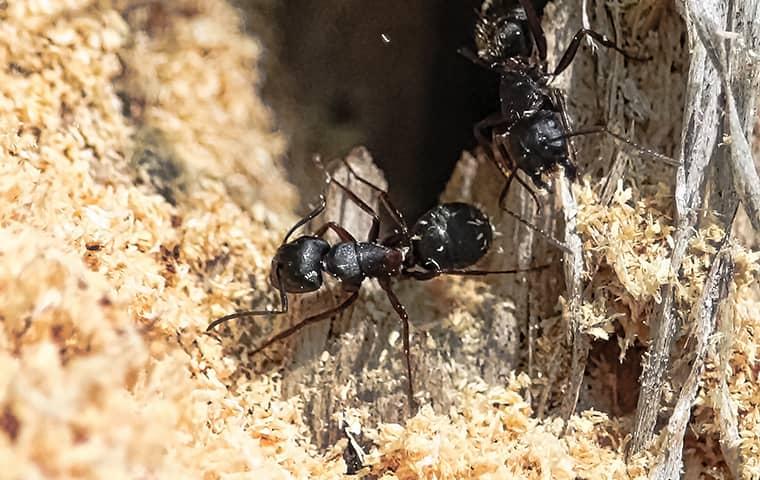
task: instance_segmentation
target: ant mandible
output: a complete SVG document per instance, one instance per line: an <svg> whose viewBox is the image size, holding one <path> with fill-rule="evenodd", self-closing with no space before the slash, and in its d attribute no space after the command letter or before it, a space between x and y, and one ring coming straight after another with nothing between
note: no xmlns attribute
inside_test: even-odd
<svg viewBox="0 0 760 480"><path fill-rule="evenodd" d="M410 331L408 313L392 289L391 280L395 278L412 278L418 280L428 280L441 275L479 276L494 274L513 274L538 270L544 267L501 270L467 270L489 251L492 241L492 226L487 216L477 208L465 203L447 203L439 205L422 215L412 227L408 228L401 213L391 202L386 191L361 177L344 158L343 163L354 177L378 193L380 201L389 213L395 225L395 232L383 239L379 239L380 223L378 214L364 201L325 170L327 185L334 184L355 204L373 219L366 240L360 242L340 225L331 221L324 224L312 235L303 235L291 241L294 232L322 213L326 207L325 195L321 194L319 205L294 225L288 232L273 258L269 281L279 292L281 307L276 310L256 310L235 312L217 319L209 324L207 332L227 321L243 317L284 314L288 312L288 293L303 294L319 290L323 284L323 274L326 273L339 280L342 290L350 294L335 307L308 317L268 339L251 353L257 353L297 332L306 326L331 317L347 308L357 300L362 283L369 278L376 279L402 322L405 363L408 382L407 391L410 413L416 409L410 354ZM331 229L341 241L331 245L322 237Z"/></svg>
<svg viewBox="0 0 760 480"><path fill-rule="evenodd" d="M539 190L548 188L542 176L561 166L569 179L575 180L577 170L573 159L574 153L567 139L573 136L595 133L606 133L619 140L633 146L628 140L602 127L596 127L582 131L571 132L564 98L559 90L548 85L550 80L564 71L571 63L583 39L589 37L633 60L646 60L628 54L604 35L583 27L575 34L554 70L548 74L546 42L539 16L530 0L519 0L509 6L491 6L487 12L481 12L475 27L475 40L477 55L465 49L459 50L470 60L500 74L500 111L488 116L474 126L474 134L478 142L492 153L494 162L507 180L499 197L499 204L502 209L510 186L514 178L527 190L539 208L540 203L534 189L516 174L522 170ZM484 131L492 129L492 141L488 141ZM539 59L533 58L534 44ZM545 2L541 1L536 4L540 9Z"/></svg>

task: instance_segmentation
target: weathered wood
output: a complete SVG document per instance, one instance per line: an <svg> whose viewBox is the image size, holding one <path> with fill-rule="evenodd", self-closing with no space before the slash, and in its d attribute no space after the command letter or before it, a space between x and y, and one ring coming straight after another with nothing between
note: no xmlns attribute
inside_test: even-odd
<svg viewBox="0 0 760 480"><path fill-rule="evenodd" d="M691 317L694 327L692 333L695 345L694 356L689 374L683 385L665 430L665 437L663 445L653 464L650 474L651 480L667 480L680 478L682 468L683 444L688 424L705 368L705 363L712 336L716 329L716 320L721 302L726 298L733 274L733 264L727 248L729 234L727 233L713 263L704 286L702 295Z"/></svg>
<svg viewBox="0 0 760 480"><path fill-rule="evenodd" d="M680 4L688 28L691 53L690 72L680 154L683 166L678 169L676 191L677 227L671 265L672 271L678 272L689 242L699 222L699 212L703 209L717 211L717 224L730 229L729 216L737 201L734 186L751 219L755 214L755 193L748 187L757 177L746 140L751 134L752 123L747 117L739 119L735 98L753 97L756 93L757 63L747 79L734 83L732 75L739 73L738 63L729 68L718 34L735 26L737 36L750 45L757 45L757 23L758 1L746 2L739 8L738 2L718 0L710 2L693 0ZM672 342L676 331L678 314L673 307L673 286L663 286L663 300L642 375L640 393L631 451L637 452L646 446L652 438L660 409L662 388L667 378ZM754 100L742 100L743 115L754 112ZM734 60L750 56L752 52L734 47L737 56ZM728 136L732 138L729 144L718 145L719 141ZM724 107L728 112L724 122ZM721 94L726 105L721 105ZM711 161L713 169L707 170Z"/></svg>
<svg viewBox="0 0 760 480"><path fill-rule="evenodd" d="M592 399L584 398L584 370L589 343L580 331L576 312L580 305L582 259L573 253L564 279L558 268L531 275L474 279L441 278L428 282L398 282L395 287L410 313L413 333L412 348L416 390L421 404L429 403L440 412L455 404L462 382L486 382L493 385L503 384L507 376L516 369L539 375L534 392L539 415L555 413L563 399L566 413L572 411L577 399L580 409L594 404ZM346 412L367 426L382 421L402 421L406 418L405 381L399 321L384 295L373 282L368 282L359 301L339 318L311 328L294 340L295 356L283 373L284 396L300 393L305 402L305 417L318 445L327 446L341 436L338 418ZM602 49L595 58L584 46L573 65L556 84L566 90L572 129L604 124L625 133L630 115L647 114L645 105L668 106L678 90L678 74L666 60L660 68L656 60L626 67L657 73L652 78L671 78L675 85L649 93L645 84L633 89L621 56ZM498 232L492 253L478 266L485 268L525 267L559 258L559 251L495 206L504 179L487 160L464 154L442 199L473 202L485 208ZM537 215L531 199L521 187L513 189L508 200L509 207L548 232L573 231L574 214L568 204L569 186L556 182L566 206L564 212L552 204L553 194L543 196L544 210ZM560 294L571 301L566 303L568 326L576 332L574 346L558 345L552 365L536 365L533 353L536 326L557 314L557 298ZM549 39L550 61L563 51L570 37L582 24L581 13L572 2L551 3L544 23ZM668 111L646 118L645 127L625 135L646 146L670 155L677 140L661 133L674 130L672 125L679 122L679 111ZM607 137L577 138L581 171L592 177L621 156L615 143ZM334 209L321 218L338 219L359 236L367 231L366 216L335 196L327 201ZM312 312L336 304L340 288L333 283L331 291L295 301L298 312ZM620 16L608 16L601 1L593 3L590 21L596 30L619 31ZM658 164L642 166L642 161L628 158L616 165L632 165L638 176L645 172L659 178L671 174L673 168ZM380 183L364 154L355 155L354 164L363 174ZM362 198L373 200L371 192L359 189ZM672 54L667 44L662 50ZM673 22L669 16L660 21ZM668 22L661 29L672 28Z"/></svg>

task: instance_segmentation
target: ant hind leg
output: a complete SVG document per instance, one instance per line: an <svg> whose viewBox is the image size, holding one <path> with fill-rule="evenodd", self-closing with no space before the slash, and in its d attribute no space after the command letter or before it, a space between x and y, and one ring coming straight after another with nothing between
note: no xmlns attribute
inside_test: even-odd
<svg viewBox="0 0 760 480"><path fill-rule="evenodd" d="M377 279L381 287L386 293L394 309L402 321L403 333L403 344L407 374L408 378L407 393L409 405L410 416L416 413L417 407L414 397L413 379L410 354L410 330L408 314L405 308L393 291L390 284L390 278Z"/></svg>

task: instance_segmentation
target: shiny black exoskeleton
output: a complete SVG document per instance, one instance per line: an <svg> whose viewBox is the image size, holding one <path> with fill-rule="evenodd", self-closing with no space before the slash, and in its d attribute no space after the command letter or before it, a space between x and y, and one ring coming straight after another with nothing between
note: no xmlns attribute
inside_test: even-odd
<svg viewBox="0 0 760 480"><path fill-rule="evenodd" d="M510 184L515 178L527 189L538 205L537 196L531 187L517 175L517 171L523 171L537 188L547 188L543 176L562 166L567 176L574 180L576 171L568 138L572 136L564 106L564 99L558 90L549 86L550 79L564 71L570 65L584 37L591 37L604 46L616 50L628 58L634 59L605 36L589 29L581 29L576 33L554 70L549 74L546 59L546 40L540 22L546 0L495 0L486 3L475 26L474 35L477 54L462 52L472 60L500 74L500 111L475 124L474 132L478 142L492 152L492 157L507 180L498 203L503 206ZM491 132L490 140L485 133L489 128Z"/></svg>
<svg viewBox="0 0 760 480"><path fill-rule="evenodd" d="M491 1L486 0L483 4L474 28L474 41L478 58L488 63L501 63L508 59L519 62L527 62L533 51L535 45L539 51L546 49L544 37L537 36L533 34L531 23L540 21L547 0L495 0Z"/></svg>
<svg viewBox="0 0 760 480"><path fill-rule="evenodd" d="M475 207L469 204L456 202L438 205L421 216L411 229L411 243L410 266L419 266L430 271L466 268L473 265L485 255L490 248L492 240L492 227L486 215Z"/></svg>
<svg viewBox="0 0 760 480"><path fill-rule="evenodd" d="M288 293L306 293L318 290L323 284L323 273L327 273L339 280L345 291L357 291L364 279L385 276L396 276L401 272L402 256L399 251L374 243L352 241L342 242L331 247L324 239L313 236L301 236L291 242L284 243L277 251L272 261L272 268L269 281L276 287L282 282L283 289Z"/></svg>
<svg viewBox="0 0 760 480"><path fill-rule="evenodd" d="M497 8L484 14L480 15L475 25L474 36L477 56L483 60L490 63L499 61L505 58L522 57L528 57L532 54L534 44L525 10L518 3L504 8Z"/></svg>
<svg viewBox="0 0 760 480"><path fill-rule="evenodd" d="M372 224L366 241L358 241L341 226L333 222L327 222L312 235L306 235L290 240L296 230L319 215L326 207L323 195L319 206L293 226L273 257L270 282L280 293L281 309L272 311L243 311L224 316L212 322L206 330L232 319L259 315L282 314L288 311L287 293L302 294L318 290L323 285L323 274L328 273L339 281L342 289L351 294L336 307L309 317L270 338L252 353L258 352L298 331L305 326L330 317L350 306L358 298L359 290L365 279L374 278L385 292L403 324L403 337L408 379L408 393L410 408L414 405L409 347L410 337L407 311L391 289L391 279L396 277L426 280L445 274L470 276L494 274L512 274L528 270L467 270L488 252L492 239L492 228L487 216L474 206L463 203L450 203L439 205L426 213L409 229L399 211L391 204L386 192L359 176L348 163L344 162L350 173L377 192L396 224L395 234L379 240L379 217L373 209L340 182L328 176L328 182L337 185L349 199L372 217ZM332 246L322 238L331 229L341 241Z"/></svg>
<svg viewBox="0 0 760 480"><path fill-rule="evenodd" d="M322 239L314 236L302 236L291 242L285 242L277 251L271 262L270 282L273 286L277 286L281 283L284 290L289 293L306 293L318 290L323 285L322 268L323 258L330 249L330 245Z"/></svg>

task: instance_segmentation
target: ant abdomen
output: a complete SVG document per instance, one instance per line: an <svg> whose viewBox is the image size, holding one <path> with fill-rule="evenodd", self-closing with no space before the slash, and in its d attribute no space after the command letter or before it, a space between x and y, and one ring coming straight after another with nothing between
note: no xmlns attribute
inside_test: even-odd
<svg viewBox="0 0 760 480"><path fill-rule="evenodd" d="M475 26L475 41L478 57L488 62L496 62L504 58L529 57L533 48L533 40L525 11L518 5L496 15L482 15Z"/></svg>
<svg viewBox="0 0 760 480"><path fill-rule="evenodd" d="M421 216L411 230L414 263L428 270L438 270L459 269L473 265L485 255L489 249L492 241L492 228L488 217L477 208L469 204L456 202L438 205Z"/></svg>

